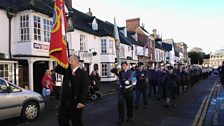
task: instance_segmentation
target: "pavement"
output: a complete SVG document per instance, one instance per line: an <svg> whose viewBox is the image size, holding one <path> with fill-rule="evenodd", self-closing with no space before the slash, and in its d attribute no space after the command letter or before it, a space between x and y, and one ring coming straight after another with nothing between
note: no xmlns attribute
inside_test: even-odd
<svg viewBox="0 0 224 126"><path fill-rule="evenodd" d="M208 78L209 79L199 81L196 85L189 89L187 93L177 98L176 107L168 109L164 107L165 100L157 101L156 98L149 98L149 105L147 109L143 109L142 101L138 110L134 110L134 115L133 120L129 123L124 123L120 126L191 126L197 112L201 105L204 98L208 96L215 82L218 77L213 75ZM111 91L111 86L113 90L114 88L114 93L109 93L108 95L104 95L101 99L91 102L87 104L83 114L84 126L116 126L116 122L118 118L117 107L117 98L116 83L103 83L101 86L102 93L108 94L105 92ZM0 126L47 126L51 125L54 126L58 126L56 119L57 109L42 112L39 118L32 122L25 122L17 118L0 121Z"/></svg>

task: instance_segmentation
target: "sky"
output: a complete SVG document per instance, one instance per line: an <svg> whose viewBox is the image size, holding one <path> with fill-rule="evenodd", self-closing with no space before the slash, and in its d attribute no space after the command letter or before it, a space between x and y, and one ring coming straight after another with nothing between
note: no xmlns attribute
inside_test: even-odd
<svg viewBox="0 0 224 126"><path fill-rule="evenodd" d="M114 17L116 17L116 22L119 27L122 27L126 25L126 19L129 19L139 17L141 21L144 25L146 30L152 33L152 29L157 29L158 34L162 35L162 38L165 39L173 38L175 42L185 42L188 46L188 50L194 47L199 47L203 49L205 53L209 53L216 50L224 47L224 0L73 0L73 8L74 8L82 12L88 12L88 8L91 8L93 15L100 19L104 21L108 21L113 23Z"/></svg>

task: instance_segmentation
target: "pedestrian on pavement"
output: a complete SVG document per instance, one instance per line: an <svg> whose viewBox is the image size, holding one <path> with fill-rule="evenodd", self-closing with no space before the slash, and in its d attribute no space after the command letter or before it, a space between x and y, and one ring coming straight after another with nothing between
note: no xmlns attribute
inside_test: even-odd
<svg viewBox="0 0 224 126"><path fill-rule="evenodd" d="M45 98L45 96L50 96L50 95L53 91L54 84L53 81L51 74L51 71L48 69L47 69L44 76L43 75L42 82L42 94Z"/></svg>
<svg viewBox="0 0 224 126"><path fill-rule="evenodd" d="M147 71L143 69L144 65L142 62L139 62L138 65L138 69L136 73L137 80L135 91L136 91L135 106L134 106L137 110L139 106L140 97L142 93L143 99L144 108L147 108L148 103L147 98L147 92L146 94L148 82Z"/></svg>
<svg viewBox="0 0 224 126"><path fill-rule="evenodd" d="M94 72L93 70L90 76L90 82L91 80L90 84L97 90L99 90L99 88L101 81L100 82L101 79L98 73L94 70Z"/></svg>
<svg viewBox="0 0 224 126"><path fill-rule="evenodd" d="M42 82L42 94L46 104L45 108L48 110L49 109L52 107L52 100L51 96L53 91L54 85L51 74L51 71L47 69L44 76L43 75Z"/></svg>
<svg viewBox="0 0 224 126"><path fill-rule="evenodd" d="M121 66L121 70L118 76L119 78L119 82L120 86L118 94L118 120L117 124L121 124L123 122L124 118L124 114L125 102L126 102L127 115L127 119L126 122L130 122L132 120L133 114L133 93L132 76L132 72L128 67L128 63L126 62L122 62Z"/></svg>
<svg viewBox="0 0 224 126"><path fill-rule="evenodd" d="M64 75L62 87L62 89L60 101L60 105L57 117L58 119L59 126L69 126L69 123L71 120L72 126L83 126L82 116L83 110L85 106L85 101L87 96L88 90L89 80L88 73L83 70L79 67L79 58L75 55L73 53L73 55L69 57L69 67L66 69L58 65L55 69L55 72L60 73L58 74Z"/></svg>
<svg viewBox="0 0 224 126"><path fill-rule="evenodd" d="M93 71L92 72L90 76L90 83L89 87L88 98L92 100L95 100L101 97L100 89L100 85L101 81L100 83L100 77L95 70Z"/></svg>

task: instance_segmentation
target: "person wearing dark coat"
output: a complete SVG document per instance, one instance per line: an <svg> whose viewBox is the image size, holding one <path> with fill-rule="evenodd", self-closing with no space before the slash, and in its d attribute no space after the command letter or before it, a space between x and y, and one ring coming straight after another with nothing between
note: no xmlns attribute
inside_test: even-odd
<svg viewBox="0 0 224 126"><path fill-rule="evenodd" d="M168 72L166 76L165 83L165 89L166 105L164 106L169 107L171 106L171 103L174 108L175 104L175 100L176 86L177 88L176 83L176 77L174 73L173 72L173 66L168 66L167 69L168 67ZM171 102L172 99L172 104Z"/></svg>
<svg viewBox="0 0 224 126"><path fill-rule="evenodd" d="M127 114L127 118L126 122L130 122L132 120L133 114L133 93L132 76L132 72L129 68L128 70L128 63L126 62L122 62L121 66L121 70L118 75L119 81L118 101L118 120L117 124L119 124L123 123L124 119L125 106L125 102L126 102Z"/></svg>
<svg viewBox="0 0 224 126"><path fill-rule="evenodd" d="M152 67L154 66L149 66L148 71L148 85L149 83L148 93L149 99L151 96L153 91L154 96L156 96L156 70Z"/></svg>
<svg viewBox="0 0 224 126"><path fill-rule="evenodd" d="M156 91L157 89L156 93L158 93L156 95L158 100L160 100L162 96L163 98L165 93L163 92L165 91L164 86L166 72L164 68L164 66L160 66L159 70L156 71L156 78L155 76L156 82Z"/></svg>
<svg viewBox="0 0 224 126"><path fill-rule="evenodd" d="M95 90L99 91L101 81L99 80L101 79L97 72L96 71L92 71L91 75L90 76L90 84Z"/></svg>
<svg viewBox="0 0 224 126"><path fill-rule="evenodd" d="M135 106L133 106L137 109L139 106L140 95L142 94L143 98L144 108L147 108L148 103L147 98L147 92L146 94L147 86L148 82L147 71L143 69L144 64L140 62L139 64L138 62L138 69L136 73L137 81L137 82L135 87L136 91Z"/></svg>
<svg viewBox="0 0 224 126"><path fill-rule="evenodd" d="M83 126L82 115L83 110L85 106L85 101L87 96L88 90L89 79L88 78L88 73L79 68L79 60L77 56L73 55L69 57L69 67L66 69L58 65L55 69L55 71L59 74L64 75L62 86L62 90L61 94L59 110L57 115L59 126L70 126L69 122L71 121L72 125L73 126Z"/></svg>
<svg viewBox="0 0 224 126"><path fill-rule="evenodd" d="M219 72L220 76L220 81L223 86L224 84L224 62L223 60L222 65L220 68L220 74Z"/></svg>
<svg viewBox="0 0 224 126"><path fill-rule="evenodd" d="M174 73L176 77L177 90L176 88L177 92L177 95L180 96L181 92L181 85L180 87L181 83L181 76L180 69L179 65L175 65L174 72Z"/></svg>

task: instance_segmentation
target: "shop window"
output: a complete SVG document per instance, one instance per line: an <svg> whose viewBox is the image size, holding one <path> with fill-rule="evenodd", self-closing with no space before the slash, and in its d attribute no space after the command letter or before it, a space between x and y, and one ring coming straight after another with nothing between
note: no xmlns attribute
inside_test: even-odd
<svg viewBox="0 0 224 126"><path fill-rule="evenodd" d="M12 64L0 64L0 78L2 78L8 81L13 82L13 73L12 75L13 71L12 66L13 68Z"/></svg>
<svg viewBox="0 0 224 126"><path fill-rule="evenodd" d="M102 64L102 70L101 68L102 72L102 76L104 77L108 76L108 64Z"/></svg>

